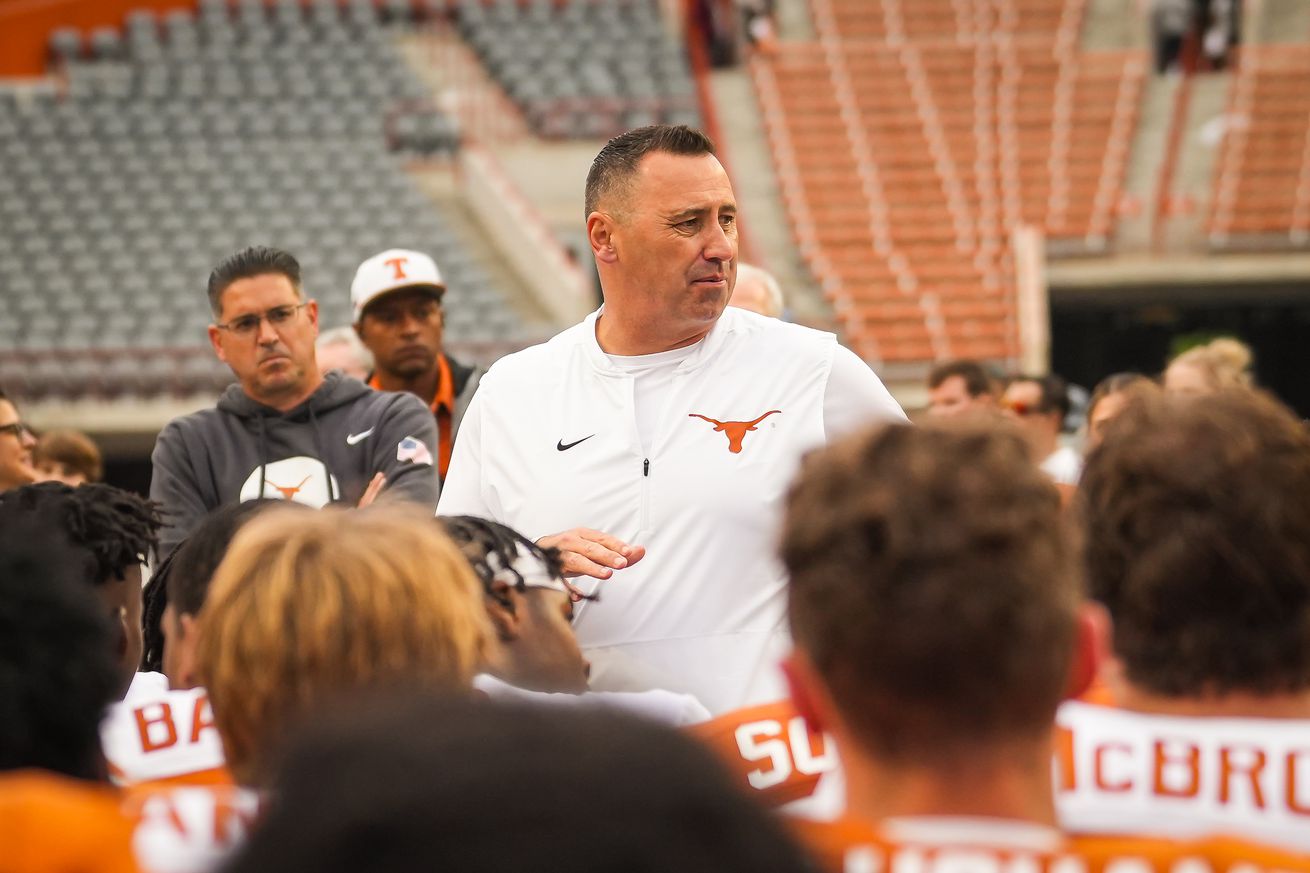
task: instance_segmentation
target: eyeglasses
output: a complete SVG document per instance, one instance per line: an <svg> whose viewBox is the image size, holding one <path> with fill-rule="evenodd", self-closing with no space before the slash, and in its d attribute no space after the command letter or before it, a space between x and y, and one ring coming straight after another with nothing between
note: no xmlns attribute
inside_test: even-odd
<svg viewBox="0 0 1310 873"><path fill-rule="evenodd" d="M35 431L24 422L20 421L4 425L0 425L0 433L10 433L21 440L25 436L35 437Z"/></svg>
<svg viewBox="0 0 1310 873"><path fill-rule="evenodd" d="M244 315L233 319L227 323L219 323L214 326L242 337L249 337L254 335L258 332L261 322L266 320L275 330L290 323L300 310L308 305L308 301L295 305L285 305L272 308L261 314L254 314Z"/></svg>

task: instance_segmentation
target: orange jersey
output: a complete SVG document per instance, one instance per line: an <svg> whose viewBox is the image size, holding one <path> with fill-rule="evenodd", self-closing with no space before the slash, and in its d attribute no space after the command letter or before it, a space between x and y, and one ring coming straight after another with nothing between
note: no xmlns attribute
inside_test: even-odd
<svg viewBox="0 0 1310 873"><path fill-rule="evenodd" d="M821 733L812 730L788 700L729 712L712 720L689 728L691 734L710 746L727 765L740 784L749 789L766 805L776 807L810 796L814 793L822 776L834 770L837 763L831 740Z"/></svg>
<svg viewBox="0 0 1310 873"><path fill-rule="evenodd" d="M828 823L795 820L791 828L824 873L1308 873L1310 861L1304 856L1226 838L1184 842L1143 838L1065 837L1055 830L1026 823L978 818L926 817L890 820L877 827L849 819Z"/></svg>
<svg viewBox="0 0 1310 873"><path fill-rule="evenodd" d="M1057 715L1056 802L1062 826L1070 832L1143 834L1181 838L1219 831L1310 853L1310 723L1305 720L1158 716L1075 702L1064 704Z"/></svg>
<svg viewBox="0 0 1310 873"><path fill-rule="evenodd" d="M119 797L107 788L52 774L31 770L0 774L0 873L66 873L71 870L92 873L134 873L136 869L131 849L132 823L122 814Z"/></svg>
<svg viewBox="0 0 1310 873"><path fill-rule="evenodd" d="M227 784L232 781L226 767L221 741L213 722L212 712L206 691L201 687L185 690L169 690L147 696L140 696L111 706L101 726L102 747L114 782L125 787L147 784Z"/></svg>

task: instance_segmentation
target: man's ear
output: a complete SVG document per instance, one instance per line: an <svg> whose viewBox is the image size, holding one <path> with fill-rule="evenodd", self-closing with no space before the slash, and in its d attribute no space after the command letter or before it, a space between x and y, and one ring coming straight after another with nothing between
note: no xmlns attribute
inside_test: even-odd
<svg viewBox="0 0 1310 873"><path fill-rule="evenodd" d="M832 709L829 695L813 664L803 651L794 648L783 660L780 666L785 678L791 701L797 711L814 731L827 731L830 727Z"/></svg>
<svg viewBox="0 0 1310 873"><path fill-rule="evenodd" d="M587 233L590 246L597 261L605 263L614 263L617 259L617 254L614 243L614 233L615 225L613 217L607 213L599 212L592 212L587 218Z"/></svg>
<svg viewBox="0 0 1310 873"><path fill-rule="evenodd" d="M208 336L212 347L218 359L225 363L227 362L225 354L221 344L221 333L219 329L216 325L210 324L207 329Z"/></svg>
<svg viewBox="0 0 1310 873"><path fill-rule="evenodd" d="M515 607L516 592L507 582L495 581L484 597L486 609L500 642L511 642L519 638L521 633L522 610Z"/></svg>
<svg viewBox="0 0 1310 873"><path fill-rule="evenodd" d="M191 688L199 685L200 681L196 671L195 655L198 632L198 622L193 614L180 612L176 615L179 634L177 641L167 640L166 645L175 646L178 654L178 680L182 688Z"/></svg>
<svg viewBox="0 0 1310 873"><path fill-rule="evenodd" d="M1065 699L1075 699L1085 694L1095 685L1104 665L1107 661L1110 647L1111 619L1104 606L1094 601L1087 600L1080 605L1076 620L1074 654L1065 691Z"/></svg>

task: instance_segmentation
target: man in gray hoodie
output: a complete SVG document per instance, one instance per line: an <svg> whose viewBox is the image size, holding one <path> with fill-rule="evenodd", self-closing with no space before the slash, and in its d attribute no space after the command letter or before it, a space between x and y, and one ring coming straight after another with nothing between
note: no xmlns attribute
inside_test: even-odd
<svg viewBox="0 0 1310 873"><path fill-rule="evenodd" d="M224 259L209 276L208 294L215 321L207 330L216 355L231 368L238 381L224 392L216 407L173 420L160 432L152 457L151 497L162 505L166 526L160 537L160 558L167 556L207 512L221 505L264 497L292 500L318 507L335 502L357 504L379 474L386 479L383 494L435 508L439 487L433 454L438 442L434 418L420 400L407 393L375 392L362 383L337 372L320 375L315 358L318 315L316 301L304 297L298 261L288 253L267 247L248 247Z"/></svg>

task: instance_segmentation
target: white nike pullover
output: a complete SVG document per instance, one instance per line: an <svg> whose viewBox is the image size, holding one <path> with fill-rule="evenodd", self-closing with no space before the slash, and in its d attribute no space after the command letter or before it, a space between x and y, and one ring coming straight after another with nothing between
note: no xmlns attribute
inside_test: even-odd
<svg viewBox="0 0 1310 873"><path fill-rule="evenodd" d="M534 539L576 527L591 527L646 547L646 558L603 583L585 578L576 581L600 593L600 602L580 604L575 630L593 665L593 687L602 690L668 689L695 695L714 713L780 697L783 691L776 663L786 651L784 573L774 554L784 494L804 452L825 442L831 421L905 421L904 414L871 370L827 334L729 308L657 392L642 399L661 411L655 432L638 435L633 376L611 362L595 340L596 313L546 343L500 360L484 377L465 418L437 511L443 515L470 514L496 519ZM839 355L843 377L828 384Z"/></svg>

